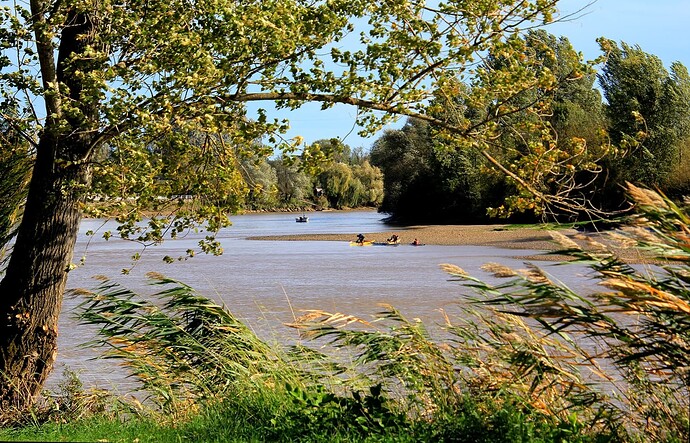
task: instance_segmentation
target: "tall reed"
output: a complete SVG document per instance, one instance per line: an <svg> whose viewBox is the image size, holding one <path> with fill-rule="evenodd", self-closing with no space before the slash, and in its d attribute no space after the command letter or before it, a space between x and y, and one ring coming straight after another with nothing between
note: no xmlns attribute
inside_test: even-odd
<svg viewBox="0 0 690 443"><path fill-rule="evenodd" d="M277 379L291 377L279 351L262 341L247 327L222 307L197 294L189 286L155 273L147 274L153 286L162 289L148 297L139 295L106 278L95 291L80 291L86 299L77 309L82 323L99 326L98 337L85 345L105 347L104 358L116 359L141 382L141 387L160 407L172 412L181 406L220 395L224 396L236 389L250 385L275 383Z"/></svg>
<svg viewBox="0 0 690 443"><path fill-rule="evenodd" d="M521 380L526 370L533 375L528 394L538 393L537 399L549 405L550 413L557 413L560 405L565 410L588 411L588 423L593 426L618 424L634 436L650 441L689 441L690 437L690 288L690 218L687 206L679 206L658 193L629 185L628 192L639 211L627 227L610 235L605 243L584 235L573 240L556 233L552 236L562 247L558 254L567 254L575 263L586 264L603 289L592 294L581 295L554 281L542 270L533 266L518 271L490 264L483 268L504 281L498 285L487 284L450 265L443 266L445 270L466 287L479 294L478 304L489 310L481 316L491 334L473 334L473 338L493 356L507 351L507 357L498 358L505 364L476 365L489 377L508 362L516 380ZM615 252L615 245L642 250L653 263L642 269L620 259ZM585 369L599 378L583 384L581 375ZM540 387L548 380L551 395L544 397ZM466 329L454 328L458 335L467 335ZM486 363L489 358L483 355L476 360ZM515 336L515 324L524 332Z"/></svg>

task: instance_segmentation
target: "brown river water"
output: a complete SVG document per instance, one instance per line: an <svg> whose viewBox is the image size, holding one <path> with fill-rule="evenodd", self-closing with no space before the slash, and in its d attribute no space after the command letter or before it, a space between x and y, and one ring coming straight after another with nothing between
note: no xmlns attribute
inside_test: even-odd
<svg viewBox="0 0 690 443"><path fill-rule="evenodd" d="M251 214L232 217L233 225L219 234L225 253L220 256L198 255L192 259L166 264L161 260L166 254L176 258L194 246L203 234L194 234L143 250L139 244L116 239L104 240L97 234L90 238L84 234L89 230L114 229L114 224L100 220L84 220L75 252L75 262L85 255L85 263L70 273L68 288L94 288L98 283L92 276L104 275L141 294L151 294L156 290L148 286L145 276L148 271L156 271L193 287L200 293L222 304L264 338L288 343L296 337L296 332L282 325L305 309L317 309L369 317L376 312L380 303L393 305L409 318L419 318L432 329L443 322L442 310L453 315L466 300L463 294L471 294L438 268L441 263L455 264L475 276L491 280L479 267L484 263L495 262L514 267L523 267L523 260L515 257L533 255L539 251L508 250L482 246L415 246L408 245L355 247L346 242L324 241L263 241L246 239L252 236L316 233L353 233L353 239L358 232L370 233L387 231L391 228L381 221L383 215L370 211L311 213L309 223L296 223L294 214ZM80 346L94 337L93 329L78 323L74 317L75 306L82 300L68 297L65 301L60 321L59 352L56 368L49 382L49 387L57 384L65 367L76 372L84 384L126 394L131 391L133 384L112 360L95 359L100 351ZM559 266L552 262L537 263L556 279L576 288L588 284L583 277L588 271L581 266ZM126 276L120 271L131 266L131 255L140 252L142 257Z"/></svg>

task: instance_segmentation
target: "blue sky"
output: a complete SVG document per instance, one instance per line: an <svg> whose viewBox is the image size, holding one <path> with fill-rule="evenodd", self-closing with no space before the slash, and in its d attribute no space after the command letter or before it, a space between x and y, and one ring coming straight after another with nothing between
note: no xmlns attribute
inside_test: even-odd
<svg viewBox="0 0 690 443"><path fill-rule="evenodd" d="M592 59L600 55L599 48L595 40L601 36L620 42L639 45L645 52L658 56L668 68L672 62L678 61L690 68L690 0L597 0L574 20L555 24L546 29L552 34L566 36L577 50L583 52L586 59ZM590 2L583 0L561 0L558 5L562 15L573 13Z"/></svg>
<svg viewBox="0 0 690 443"><path fill-rule="evenodd" d="M547 31L555 35L567 37L576 50L583 53L585 60L591 60L601 55L596 39L602 36L620 43L622 41L632 45L639 45L643 51L658 56L668 69L673 61L679 61L690 69L690 0L599 0L592 2L585 0L561 0L558 5L562 16L573 14L587 4L593 3L569 21L554 24L547 27ZM367 151L380 133L366 139L357 135L357 128L353 127L356 108L341 105L327 111L320 111L319 105L308 105L300 111L287 115L292 125L288 137L300 135L309 143L325 138L337 137L353 148L363 146ZM394 127L402 124L402 120Z"/></svg>

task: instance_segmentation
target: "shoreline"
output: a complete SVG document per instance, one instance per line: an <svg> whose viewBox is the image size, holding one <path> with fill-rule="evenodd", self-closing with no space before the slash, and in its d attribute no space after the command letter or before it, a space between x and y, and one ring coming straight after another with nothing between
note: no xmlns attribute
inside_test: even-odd
<svg viewBox="0 0 690 443"><path fill-rule="evenodd" d="M386 231L369 233L363 232L367 240L378 242L383 242L393 234L398 235L402 245L409 244L416 238L422 245L455 246L485 246L505 249L526 250L534 250L536 254L526 256L520 255L515 257L520 259L546 261L568 261L568 257L560 255L548 254L561 248L553 240L548 231L536 228L508 228L508 225L416 225L407 227L396 228ZM248 237L249 240L291 241L352 241L356 239L357 233L343 234L329 234L302 234L259 236ZM558 231L569 237L578 233L573 229L568 229Z"/></svg>
<svg viewBox="0 0 690 443"><path fill-rule="evenodd" d="M399 235L402 245L409 244L416 238L421 244L445 246L482 246L518 250L534 250L535 254L513 256L519 259L543 261L571 261L569 256L554 253L564 247L554 241L549 231L535 227L516 228L508 225L417 225L407 227L395 228L382 232L363 233L368 241L383 242L393 234ZM642 251L635 248L623 248L606 239L606 233L582 233L571 227L555 231L580 245L584 245L591 240L606 244L621 259L629 263L659 263L654 258L644 255ZM256 236L248 237L249 240L288 241L355 241L358 232L347 234L301 234Z"/></svg>
<svg viewBox="0 0 690 443"><path fill-rule="evenodd" d="M556 245L547 231L536 228L509 228L505 225L416 225L407 227L394 228L387 231L367 233L363 232L367 240L382 242L394 234L399 236L402 244L410 243L416 238L420 243L430 245L457 246L465 245L480 246L491 246L512 249L554 250ZM311 234L299 234L256 236L248 237L252 240L305 241L346 241L355 240L358 232L343 234L331 234L327 233ZM558 231L570 236L577 232L573 229Z"/></svg>

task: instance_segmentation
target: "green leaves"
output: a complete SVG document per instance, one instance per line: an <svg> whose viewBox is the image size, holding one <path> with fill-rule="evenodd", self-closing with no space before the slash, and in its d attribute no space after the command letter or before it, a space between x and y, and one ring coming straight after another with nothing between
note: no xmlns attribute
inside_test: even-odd
<svg viewBox="0 0 690 443"><path fill-rule="evenodd" d="M620 48L614 41L602 40L599 44L607 54L607 60L599 77L601 86L608 104L607 111L612 127L611 133L612 141L623 149L622 155L613 164L612 170L624 180L648 186L663 186L668 184L670 174L677 164L690 120L685 112L690 95L690 82L686 70L677 64L673 65L670 74L658 58L643 51L640 47L621 43Z"/></svg>

